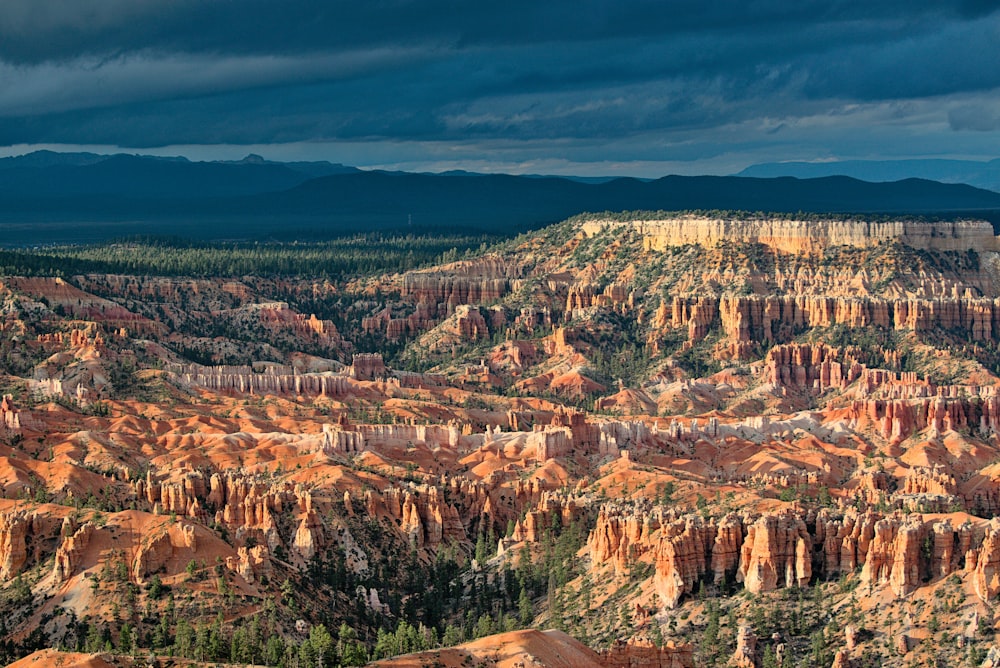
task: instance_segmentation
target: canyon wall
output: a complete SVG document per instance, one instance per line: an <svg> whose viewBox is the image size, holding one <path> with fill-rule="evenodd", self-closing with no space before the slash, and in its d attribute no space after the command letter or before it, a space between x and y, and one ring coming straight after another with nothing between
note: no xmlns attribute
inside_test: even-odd
<svg viewBox="0 0 1000 668"><path fill-rule="evenodd" d="M888 329L921 331L943 329L962 335L974 342L1000 340L1000 299L955 297L951 298L890 300L874 297L795 296L754 295L744 296L727 295L720 297L693 297L675 296L661 303L654 317L653 328L686 329L690 342L702 340L715 326L719 326L733 343L772 343L787 340L806 329L839 325L854 329L877 327Z"/></svg>
<svg viewBox="0 0 1000 668"><path fill-rule="evenodd" d="M803 253L816 252L832 246L868 247L888 242L899 242L915 248L963 251L971 249L978 251L993 251L999 248L990 222L973 220L928 222L919 221L809 220L764 219L752 220L723 219L692 215L682 215L672 219L624 222L595 220L584 223L583 230L588 234L595 234L603 228L629 226L640 231L646 247L655 250L692 244L711 246L721 241L764 244L788 253Z"/></svg>
<svg viewBox="0 0 1000 668"><path fill-rule="evenodd" d="M601 571L608 563L618 573L625 572L641 559L654 563L654 586L662 604L674 609L683 596L693 594L702 580L717 584L739 582L753 594L788 587L806 587L814 577L827 578L851 573L861 566L860 583L870 591L884 587L897 597L905 596L926 583L953 573L971 580L975 593L986 603L1000 595L1000 520L974 522L972 517L955 527L952 518L896 513L885 515L870 511L820 509L817 513L791 510L754 516L734 513L710 520L694 514L680 516L659 507L649 508L608 504L602 507L588 541L593 571Z"/></svg>
<svg viewBox="0 0 1000 668"><path fill-rule="evenodd" d="M286 394L332 396L341 396L349 393L355 381L345 376L339 376L328 373L312 374L255 373L249 367L240 372L228 373L218 370L214 367L200 367L191 364L192 371L177 375L185 383L214 391L261 395L268 394L282 395Z"/></svg>

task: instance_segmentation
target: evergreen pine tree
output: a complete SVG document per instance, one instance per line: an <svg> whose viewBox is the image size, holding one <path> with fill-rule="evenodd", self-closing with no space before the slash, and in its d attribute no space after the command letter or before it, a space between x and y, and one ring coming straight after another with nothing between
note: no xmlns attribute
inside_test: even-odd
<svg viewBox="0 0 1000 668"><path fill-rule="evenodd" d="M526 590L522 585L518 600L518 620L523 628L530 625L534 617L532 601L528 595Z"/></svg>

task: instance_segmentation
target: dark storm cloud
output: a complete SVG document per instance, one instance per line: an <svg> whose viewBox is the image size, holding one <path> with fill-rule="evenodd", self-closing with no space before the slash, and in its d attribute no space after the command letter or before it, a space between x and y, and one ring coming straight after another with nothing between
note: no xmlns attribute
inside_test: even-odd
<svg viewBox="0 0 1000 668"><path fill-rule="evenodd" d="M500 3L437 0L352 2L265 0L5 0L0 5L0 143L102 143L144 147L178 144L257 144L310 141L473 141L484 147L492 140L561 142L620 141L631 136L661 136L667 144L692 143L690 133L736 127L774 143L810 123L833 124L848 132L854 123L934 123L954 131L994 129L991 101L1000 85L1000 23L996 2L764 1L517 1ZM935 100L936 118L925 102Z"/></svg>
<svg viewBox="0 0 1000 668"><path fill-rule="evenodd" d="M462 0L373 0L369 2L314 0L7 0L0 5L0 57L11 62L26 63L146 49L193 52L258 53L298 53L362 45L431 42L470 46L597 40L620 37L664 37L685 32L746 31L762 27L792 30L801 25L892 21L901 15L929 21L986 13L989 3L890 2L749 2L734 0L706 3L700 0L609 2L605 0L549 1L513 0L503 3L469 2Z"/></svg>
<svg viewBox="0 0 1000 668"><path fill-rule="evenodd" d="M995 104L991 106L983 105L968 105L957 107L950 112L948 117L950 126L956 130L969 130L981 132L988 132L1000 130L1000 104Z"/></svg>

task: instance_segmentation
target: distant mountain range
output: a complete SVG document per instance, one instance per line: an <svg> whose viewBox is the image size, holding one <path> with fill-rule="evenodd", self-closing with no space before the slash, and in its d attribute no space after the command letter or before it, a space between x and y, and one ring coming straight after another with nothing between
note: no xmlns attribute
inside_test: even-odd
<svg viewBox="0 0 1000 668"><path fill-rule="evenodd" d="M815 178L688 177L670 176L654 180L628 178L594 179L454 173L445 175L368 171L326 162L277 163L254 156L235 162L192 162L183 158L41 152L0 160L0 243L11 245L92 241L133 234L175 235L207 239L312 238L366 230L417 231L442 228L506 232L536 228L585 211L656 209L737 209L775 212L957 214L998 217L1000 194L966 185L911 179L887 183L871 183L843 176Z"/></svg>
<svg viewBox="0 0 1000 668"><path fill-rule="evenodd" d="M123 154L109 155L39 151L27 155L0 159L0 201L9 198L65 198L79 196L112 196L132 199L146 198L193 199L208 197L249 195L291 188L313 178L360 171L355 168L327 162L302 162L284 163L267 161L253 154L239 161L193 162L183 158L166 158Z"/></svg>
<svg viewBox="0 0 1000 668"><path fill-rule="evenodd" d="M837 175L848 176L867 181L878 182L895 181L915 177L947 183L962 183L985 189L1000 192L1000 159L980 161L937 159L912 159L908 160L874 161L858 160L823 162L788 162L755 164L739 172L738 176L770 178L784 176L803 178L814 178Z"/></svg>

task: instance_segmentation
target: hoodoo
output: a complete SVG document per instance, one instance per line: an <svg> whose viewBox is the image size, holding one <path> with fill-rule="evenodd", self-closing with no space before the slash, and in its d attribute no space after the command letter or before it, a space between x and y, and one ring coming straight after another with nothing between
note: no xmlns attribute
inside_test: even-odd
<svg viewBox="0 0 1000 668"><path fill-rule="evenodd" d="M986 222L680 213L578 217L439 264L438 252L318 280L290 270L297 249L275 248L281 269L238 278L156 276L200 267L194 249L177 249L167 268L157 247L135 246L136 274L8 277L0 285L5 368L0 417L0 608L6 613L5 661L46 644L234 663L270 663L331 664L655 667L968 663L990 651L1000 579L1000 275L992 226ZM39 255L36 266L62 272L63 263Z"/></svg>

